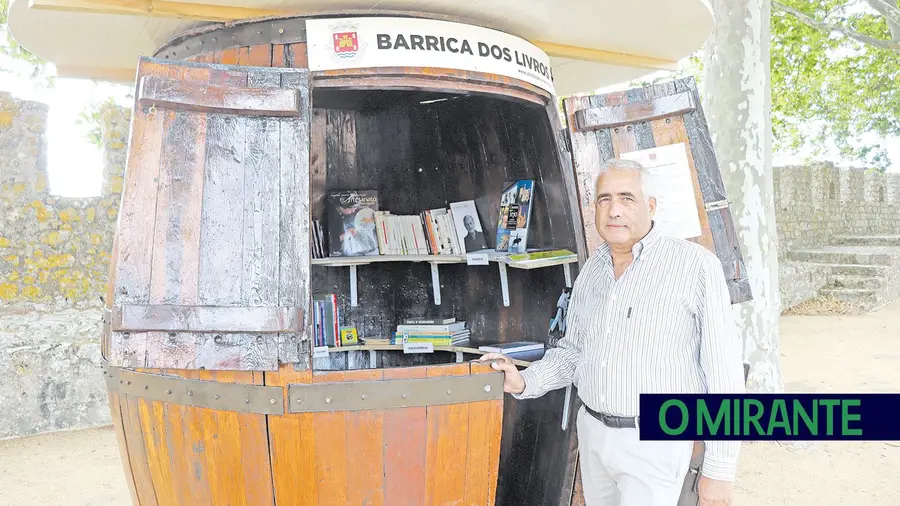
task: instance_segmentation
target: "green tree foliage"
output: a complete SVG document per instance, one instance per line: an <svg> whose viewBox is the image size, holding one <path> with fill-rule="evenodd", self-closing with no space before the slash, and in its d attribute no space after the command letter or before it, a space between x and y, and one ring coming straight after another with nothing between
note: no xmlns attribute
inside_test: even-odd
<svg viewBox="0 0 900 506"><path fill-rule="evenodd" d="M883 171L890 163L884 148L875 138L900 136L900 21L900 11L895 0L783 0L773 3L772 22L771 68L773 133L777 151L793 152L805 147L816 153L826 152L833 146L842 157Z"/></svg>

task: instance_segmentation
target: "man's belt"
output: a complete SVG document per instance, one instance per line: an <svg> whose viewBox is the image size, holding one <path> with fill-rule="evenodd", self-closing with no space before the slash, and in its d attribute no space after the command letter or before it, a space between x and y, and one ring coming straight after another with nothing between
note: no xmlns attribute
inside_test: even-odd
<svg viewBox="0 0 900 506"><path fill-rule="evenodd" d="M639 428L639 417L623 417L604 414L593 410L583 403L585 410L595 418L611 428Z"/></svg>

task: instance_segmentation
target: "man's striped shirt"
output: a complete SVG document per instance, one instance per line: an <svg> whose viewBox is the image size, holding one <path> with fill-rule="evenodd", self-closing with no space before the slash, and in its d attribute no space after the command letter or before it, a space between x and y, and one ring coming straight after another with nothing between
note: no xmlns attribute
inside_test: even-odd
<svg viewBox="0 0 900 506"><path fill-rule="evenodd" d="M595 411L618 416L639 416L639 393L744 393L741 339L734 324L730 298L719 258L701 245L662 235L655 224L646 236L633 247L633 261L619 279L615 279L609 245L603 244L585 264L573 285L567 318L567 332L557 348L548 349L543 359L522 371L527 388L515 398L534 398L574 382L582 402ZM740 441L707 441L702 474L713 479L734 480Z"/></svg>

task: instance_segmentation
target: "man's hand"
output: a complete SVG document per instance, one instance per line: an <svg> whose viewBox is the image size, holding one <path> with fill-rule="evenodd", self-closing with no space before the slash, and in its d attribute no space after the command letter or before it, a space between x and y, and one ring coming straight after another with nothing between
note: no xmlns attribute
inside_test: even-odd
<svg viewBox="0 0 900 506"><path fill-rule="evenodd" d="M730 506L732 503L733 489L733 483L729 481L714 480L701 475L698 486L699 501L698 506Z"/></svg>
<svg viewBox="0 0 900 506"><path fill-rule="evenodd" d="M492 368L505 372L504 387L505 393L518 394L525 390L525 382L516 365L514 365L509 357L498 353L487 353L478 360L483 362L493 361Z"/></svg>

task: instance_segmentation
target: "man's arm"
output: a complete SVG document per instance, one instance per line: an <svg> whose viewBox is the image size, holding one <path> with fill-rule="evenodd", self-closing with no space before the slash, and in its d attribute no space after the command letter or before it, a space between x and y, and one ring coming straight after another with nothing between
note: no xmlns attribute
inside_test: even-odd
<svg viewBox="0 0 900 506"><path fill-rule="evenodd" d="M745 389L743 373L742 353L743 345L741 337L736 328L729 294L720 260L712 253L702 255L701 267L696 292L696 302L700 341L700 367L705 377L708 394L730 394L743 393ZM737 463L741 445L741 441L706 441L702 473L707 478L724 481L733 481L736 473Z"/></svg>
<svg viewBox="0 0 900 506"><path fill-rule="evenodd" d="M568 386L573 380L582 351L580 327L577 323L577 312L581 306L578 291L578 279L576 279L570 297L566 318L566 330L565 337L558 342L558 347L549 349L541 360L537 361L521 372L523 378L525 382L525 389L519 394L513 394L514 398L521 399L534 398L539 397L550 391Z"/></svg>

